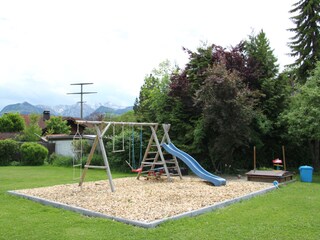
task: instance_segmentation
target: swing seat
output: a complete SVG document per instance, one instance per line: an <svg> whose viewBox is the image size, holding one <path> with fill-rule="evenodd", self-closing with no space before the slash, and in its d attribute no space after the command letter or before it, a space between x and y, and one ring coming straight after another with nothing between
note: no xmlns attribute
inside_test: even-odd
<svg viewBox="0 0 320 240"><path fill-rule="evenodd" d="M134 169L132 167L131 171L135 173L141 173L142 172L142 168Z"/></svg>
<svg viewBox="0 0 320 240"><path fill-rule="evenodd" d="M132 172L137 173L141 173L142 172L142 168L134 169L128 161L126 161L126 162L131 169Z"/></svg>

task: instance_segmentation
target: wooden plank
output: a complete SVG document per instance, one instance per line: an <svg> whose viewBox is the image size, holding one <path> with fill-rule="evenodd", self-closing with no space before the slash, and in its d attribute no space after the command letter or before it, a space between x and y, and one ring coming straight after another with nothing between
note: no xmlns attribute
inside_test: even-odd
<svg viewBox="0 0 320 240"><path fill-rule="evenodd" d="M265 171L255 170L257 171L251 170L250 172L246 173L248 182L249 181L266 182L272 182L276 180L276 181L281 182L289 181L293 179L293 175L291 172L285 171Z"/></svg>
<svg viewBox="0 0 320 240"><path fill-rule="evenodd" d="M106 169L106 166L101 166L89 165L85 165L85 167L95 169Z"/></svg>
<svg viewBox="0 0 320 240"><path fill-rule="evenodd" d="M143 162L144 166L158 165L164 165L164 162Z"/></svg>
<svg viewBox="0 0 320 240"><path fill-rule="evenodd" d="M252 170L245 174L248 175L256 175L273 176L283 176L288 174L292 174L291 173L287 171L277 170L264 171L260 170L255 170L257 171Z"/></svg>

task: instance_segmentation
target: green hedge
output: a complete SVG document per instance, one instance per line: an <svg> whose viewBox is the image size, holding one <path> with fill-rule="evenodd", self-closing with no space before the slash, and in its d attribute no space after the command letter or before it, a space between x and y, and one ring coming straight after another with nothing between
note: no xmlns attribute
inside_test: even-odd
<svg viewBox="0 0 320 240"><path fill-rule="evenodd" d="M18 162L19 160L19 143L15 141L10 139L5 139L7 140L0 140L0 166L6 166L12 164L10 163L15 161Z"/></svg>
<svg viewBox="0 0 320 240"><path fill-rule="evenodd" d="M73 160L73 158L69 156L64 156L54 153L52 153L49 158L48 161L48 163L53 165L54 166L64 166L68 167L72 166Z"/></svg>
<svg viewBox="0 0 320 240"><path fill-rule="evenodd" d="M32 166L39 165L43 165L48 155L48 149L41 145L37 143L30 142L26 142L21 145L21 152L22 164L25 165L34 165Z"/></svg>

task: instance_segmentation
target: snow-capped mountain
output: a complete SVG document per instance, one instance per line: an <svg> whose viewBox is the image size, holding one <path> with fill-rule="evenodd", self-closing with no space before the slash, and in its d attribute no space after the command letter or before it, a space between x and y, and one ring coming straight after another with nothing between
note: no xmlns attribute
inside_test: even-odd
<svg viewBox="0 0 320 240"><path fill-rule="evenodd" d="M80 111L81 107L80 103L75 104L71 105L59 105L55 106L35 105L35 106L29 103L25 102L24 103L20 103L8 105L0 111L0 116L5 113L12 112L18 112L22 114L26 114L35 113L40 114L44 111L50 111L51 115L60 116L76 117L80 117ZM85 118L99 114L111 113L112 114L119 115L131 110L132 110L132 107L122 107L109 103L103 104L96 104L95 106L91 106L87 104L83 104L83 115Z"/></svg>

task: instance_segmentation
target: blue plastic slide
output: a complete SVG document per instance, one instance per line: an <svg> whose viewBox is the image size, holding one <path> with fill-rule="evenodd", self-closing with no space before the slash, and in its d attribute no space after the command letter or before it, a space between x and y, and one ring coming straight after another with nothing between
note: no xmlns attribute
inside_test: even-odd
<svg viewBox="0 0 320 240"><path fill-rule="evenodd" d="M225 179L215 175L205 170L193 157L177 148L174 144L170 143L168 144L162 144L162 147L169 153L177 157L185 163L192 171L194 173L199 177L207 181L212 183L213 185L218 186L224 185L226 184L226 180Z"/></svg>

